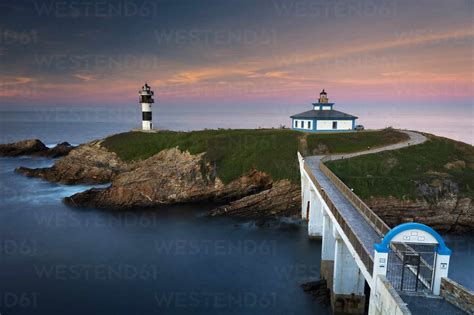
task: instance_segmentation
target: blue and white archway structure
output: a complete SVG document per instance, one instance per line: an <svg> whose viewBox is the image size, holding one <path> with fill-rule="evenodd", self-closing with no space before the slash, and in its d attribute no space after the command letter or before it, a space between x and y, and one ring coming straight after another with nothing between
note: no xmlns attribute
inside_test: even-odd
<svg viewBox="0 0 474 315"><path fill-rule="evenodd" d="M388 259L388 255L390 248L390 243L395 242L409 244L416 244L437 245L436 252L436 257L434 266L433 285L432 290L434 295L440 295L441 277L447 277L449 268L449 263L451 251L446 245L442 237L434 230L430 227L426 225L418 223L405 223L395 227L387 233L379 244L374 244L375 253L374 254L374 263L373 274L374 278L378 275L382 275L386 276L387 272Z"/></svg>

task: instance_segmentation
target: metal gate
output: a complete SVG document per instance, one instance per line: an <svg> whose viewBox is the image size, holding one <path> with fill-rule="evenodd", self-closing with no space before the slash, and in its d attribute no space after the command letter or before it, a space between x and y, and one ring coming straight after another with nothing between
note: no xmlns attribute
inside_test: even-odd
<svg viewBox="0 0 474 315"><path fill-rule="evenodd" d="M387 278L396 290L406 292L426 292L431 293L432 289L433 273L435 261L435 251L438 245L396 243L394 241L390 246L387 268Z"/></svg>

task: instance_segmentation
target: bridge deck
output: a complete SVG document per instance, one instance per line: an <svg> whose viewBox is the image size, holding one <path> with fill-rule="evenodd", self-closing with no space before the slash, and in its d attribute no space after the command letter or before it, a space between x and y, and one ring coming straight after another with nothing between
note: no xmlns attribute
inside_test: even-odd
<svg viewBox="0 0 474 315"><path fill-rule="evenodd" d="M373 257L374 253L374 249L373 245L380 242L381 238L377 232L366 220L358 210L343 194L319 168L321 156L310 156L305 157L305 161L310 168L313 174L321 186L325 191L340 213L354 232L356 233L368 253Z"/></svg>

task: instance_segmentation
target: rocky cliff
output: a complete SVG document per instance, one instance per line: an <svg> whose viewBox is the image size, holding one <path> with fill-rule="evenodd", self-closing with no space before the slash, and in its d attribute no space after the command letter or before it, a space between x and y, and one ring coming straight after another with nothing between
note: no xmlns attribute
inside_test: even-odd
<svg viewBox="0 0 474 315"><path fill-rule="evenodd" d="M96 141L81 145L71 150L69 154L58 160L52 167L46 168L41 168L33 169L22 167L17 168L16 171L26 176L41 178L52 182L56 182L64 184L102 184L110 182L116 175L124 171L128 171L135 166L131 163L124 163L117 157L115 153L110 152L102 148L99 141Z"/></svg>
<svg viewBox="0 0 474 315"><path fill-rule="evenodd" d="M122 172L112 179L111 187L104 189L94 189L79 193L65 199L68 205L101 208L124 209L155 207L165 204L185 203L207 201L225 201L237 199L271 187L272 181L270 176L261 172L253 171L227 184L223 184L221 180L215 175L215 171L211 165L203 160L202 154L192 155L175 148L162 151L148 159L137 164L132 170Z"/></svg>
<svg viewBox="0 0 474 315"><path fill-rule="evenodd" d="M212 201L223 203L232 201L228 208L229 214L250 217L267 217L290 216L297 213L298 195L299 188L286 180L274 184L270 175L254 170L228 183L223 183L216 174L216 167L205 161L204 154L191 155L176 148L165 150L143 161L131 162L124 162L114 153L103 148L100 141L95 141L78 146L70 151L68 155L56 161L52 167L32 169L23 167L16 168L17 172L30 177L35 177L63 184L97 184L112 183L107 189L93 189L65 198L65 202L70 206L116 209L127 209L156 207L168 204ZM38 146L35 151L41 150L41 142L27 143L31 147ZM222 208L217 208L211 215L223 215Z"/></svg>
<svg viewBox="0 0 474 315"><path fill-rule="evenodd" d="M388 224L392 227L405 222L419 222L430 226L440 231L460 233L474 230L474 209L472 199L464 195L460 192L459 185L450 174L437 172L436 174L432 172L430 177L416 181L416 192L417 198L404 200L392 197L372 197L366 200L367 204ZM465 167L464 161L450 163L444 168Z"/></svg>
<svg viewBox="0 0 474 315"><path fill-rule="evenodd" d="M218 207L208 212L208 216L218 216L229 215L242 218L257 219L279 218L285 216L298 216L300 212L301 202L301 188L287 180L281 180L274 183L271 188L265 190L258 193L247 196L238 200L234 201L229 204Z"/></svg>
<svg viewBox="0 0 474 315"><path fill-rule="evenodd" d="M392 227L405 222L419 222L430 226L439 231L461 233L474 230L474 208L471 198L460 198L456 197L444 199L431 203L424 199L410 200L400 200L392 197L386 198L376 197L367 201L368 206L372 208L388 225Z"/></svg>

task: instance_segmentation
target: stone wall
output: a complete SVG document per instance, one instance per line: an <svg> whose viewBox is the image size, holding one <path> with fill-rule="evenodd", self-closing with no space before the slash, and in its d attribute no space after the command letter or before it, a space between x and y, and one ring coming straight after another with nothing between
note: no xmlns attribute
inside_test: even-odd
<svg viewBox="0 0 474 315"><path fill-rule="evenodd" d="M441 291L440 293L446 300L455 305L469 314L474 314L474 293L456 282L448 278L441 278Z"/></svg>

